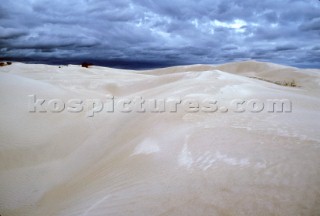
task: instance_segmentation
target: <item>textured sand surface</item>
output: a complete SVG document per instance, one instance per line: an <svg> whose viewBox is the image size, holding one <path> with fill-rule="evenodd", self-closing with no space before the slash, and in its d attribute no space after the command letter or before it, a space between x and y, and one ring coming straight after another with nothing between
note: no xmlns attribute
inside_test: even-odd
<svg viewBox="0 0 320 216"><path fill-rule="evenodd" d="M79 66L65 66L31 65L18 63L0 68L0 216L24 215L31 216L107 216L176 215L183 216L208 215L267 216L271 215L296 216L320 215L320 70L305 70L266 63L252 62L244 62L221 65L194 65L146 71L130 71L99 67L83 68ZM141 96L147 98L162 98L173 96L192 98L212 97L221 101L240 98L245 99L291 99L293 106L292 113L235 113L231 112L225 113L139 113L100 113L89 119L85 113L28 113L28 94L47 99L58 98L65 100L73 98L102 98L107 94L123 97ZM295 88L277 85L271 82L294 80L299 87ZM254 77L270 81L255 79L248 77Z"/></svg>

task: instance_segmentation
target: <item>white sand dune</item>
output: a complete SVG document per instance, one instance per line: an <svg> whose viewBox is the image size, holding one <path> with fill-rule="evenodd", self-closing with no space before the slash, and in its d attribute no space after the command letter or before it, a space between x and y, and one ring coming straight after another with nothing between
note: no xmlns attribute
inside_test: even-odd
<svg viewBox="0 0 320 216"><path fill-rule="evenodd" d="M274 215L320 215L320 70L305 70L278 65L251 61L218 65L195 65L145 71L120 70L93 66L88 69L70 65L65 67L16 63L0 68L0 212L1 216L21 215L40 216L106 216L177 215L181 216L210 215L265 216ZM40 98L49 99L58 98L64 100L75 98L89 99L102 98L107 94L122 97L164 98L174 96L198 99L209 97L222 101L234 99L290 99L294 110L290 113L236 113L232 112L224 113L188 113L180 111L176 113L112 113L102 112L88 118L86 112L74 113L32 113L28 112L29 95L36 95ZM295 80L298 87L287 87L271 83Z"/></svg>

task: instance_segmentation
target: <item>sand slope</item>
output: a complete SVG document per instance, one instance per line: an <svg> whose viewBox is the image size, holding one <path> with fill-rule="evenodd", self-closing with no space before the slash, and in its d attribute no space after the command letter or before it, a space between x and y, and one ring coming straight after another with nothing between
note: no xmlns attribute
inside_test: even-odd
<svg viewBox="0 0 320 216"><path fill-rule="evenodd" d="M236 215L240 216L257 215L320 215L320 71L300 69L260 62L242 62L222 65L199 65L175 67L148 71L134 71L95 67L87 69L76 66L61 67L44 65L30 65L18 63L0 68L0 92L1 96L0 119L0 215L64 216L147 215ZM28 96L33 94L46 99L59 98L65 100L73 98L102 98L107 94L123 97L141 96L147 98L163 98L174 96L199 99L209 97L222 101L228 101L235 98L264 100L272 98L289 98L293 105L293 113L220 113L148 113L100 113L91 119L84 113L28 113ZM277 85L271 82L294 79L299 87L294 88ZM269 82L248 77L264 79Z"/></svg>

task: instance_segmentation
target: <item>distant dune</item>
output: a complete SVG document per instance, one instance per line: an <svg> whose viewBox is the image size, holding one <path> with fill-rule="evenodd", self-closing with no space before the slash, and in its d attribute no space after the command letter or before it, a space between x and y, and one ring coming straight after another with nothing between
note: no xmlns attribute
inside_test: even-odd
<svg viewBox="0 0 320 216"><path fill-rule="evenodd" d="M172 215L178 216L215 215L235 215L240 216L261 215L320 215L320 69L301 69L268 63L249 61L219 65L197 65L173 67L162 69L139 71L114 69L94 66L85 69L79 65L56 66L15 63L0 68L0 215L65 216L111 216ZM177 113L165 112L161 113L145 112L115 113L105 112L95 113L94 117L88 117L89 110L76 113L66 112L30 112L30 95L49 100L57 98L63 101L74 99L105 99L106 95L112 95L118 98L132 98L159 99L175 97L197 100L212 98L227 107L232 100L257 101L266 102L271 99L287 100L291 102L292 110L287 112L254 111L236 112L219 109L215 112L186 112L179 109Z"/></svg>

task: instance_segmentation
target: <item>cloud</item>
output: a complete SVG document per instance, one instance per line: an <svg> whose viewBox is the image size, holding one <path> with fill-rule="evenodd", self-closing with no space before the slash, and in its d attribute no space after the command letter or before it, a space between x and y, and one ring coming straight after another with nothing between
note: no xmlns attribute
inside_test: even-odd
<svg viewBox="0 0 320 216"><path fill-rule="evenodd" d="M27 31L22 31L18 29L14 28L4 28L0 26L0 40L12 39L16 39L25 35L27 35Z"/></svg>
<svg viewBox="0 0 320 216"><path fill-rule="evenodd" d="M276 51L285 51L296 50L299 48L297 46L293 45L281 45L283 46L278 46L273 50Z"/></svg>
<svg viewBox="0 0 320 216"><path fill-rule="evenodd" d="M50 58L68 62L84 59L91 59L101 63L110 64L119 63L137 65L133 62L142 64L159 65L202 63L218 63L248 59L256 59L294 65L320 67L318 49L315 48L319 41L320 22L319 18L320 2L316 0L287 0L281 1L271 0L258 3L254 0L239 1L183 0L142 0L138 1L128 0L70 0L66 1L58 0L22 0L8 1L0 0L0 49L2 58L30 59L31 58L46 59Z"/></svg>
<svg viewBox="0 0 320 216"><path fill-rule="evenodd" d="M316 18L310 21L311 22L304 23L300 26L301 28L301 30L308 31L320 31L320 18Z"/></svg>

